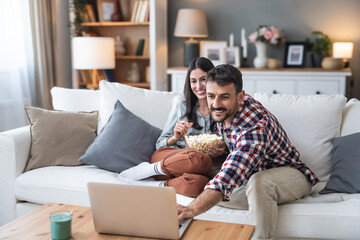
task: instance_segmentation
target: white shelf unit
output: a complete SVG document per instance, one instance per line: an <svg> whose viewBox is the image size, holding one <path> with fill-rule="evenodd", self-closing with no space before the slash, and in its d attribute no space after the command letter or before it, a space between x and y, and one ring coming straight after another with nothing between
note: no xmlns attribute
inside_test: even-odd
<svg viewBox="0 0 360 240"><path fill-rule="evenodd" d="M324 94L328 95L333 94L339 94L346 95L346 89L347 77L351 77L351 73L350 69L339 70L335 71L318 68L294 69L281 69L277 70L245 68L240 70L243 76L243 88L247 93L252 94L256 92L263 92L273 94L284 94L305 95ZM175 67L167 69L167 73L171 76L171 91L183 94L183 89L185 81L187 68L183 67Z"/></svg>

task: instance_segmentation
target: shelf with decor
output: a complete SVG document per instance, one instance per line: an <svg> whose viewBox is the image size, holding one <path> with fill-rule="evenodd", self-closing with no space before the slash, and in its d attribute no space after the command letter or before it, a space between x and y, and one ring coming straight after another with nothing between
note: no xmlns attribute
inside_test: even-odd
<svg viewBox="0 0 360 240"><path fill-rule="evenodd" d="M132 16L137 4L141 1L137 0L129 0L127 3L128 13L123 19L123 21L115 21L85 22L81 23L81 29L91 36L107 37L111 37L115 39L120 36L126 51L124 55L115 54L115 68L110 70L114 81L137 87L155 90L168 90L166 69L167 67L167 49L165 48L167 41L166 27L167 19L167 0L149 0L148 3L149 14L148 21L140 22L132 21ZM128 82L128 72L134 62L139 70L140 82ZM143 44L143 51L139 52L140 39L144 39ZM113 1L107 1L108 4Z"/></svg>

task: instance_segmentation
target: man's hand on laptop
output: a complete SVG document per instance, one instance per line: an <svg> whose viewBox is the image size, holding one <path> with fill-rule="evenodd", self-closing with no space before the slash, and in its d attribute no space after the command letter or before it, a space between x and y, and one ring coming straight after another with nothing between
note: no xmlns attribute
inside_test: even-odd
<svg viewBox="0 0 360 240"><path fill-rule="evenodd" d="M195 215L194 211L193 210L190 206L185 206L178 204L177 203L178 217L179 221L185 219L193 218Z"/></svg>
<svg viewBox="0 0 360 240"><path fill-rule="evenodd" d="M192 218L208 210L214 206L223 199L223 195L220 191L209 189L207 189L197 197L191 204L187 206L183 206L179 204L177 205L178 215L178 219L180 220L188 218Z"/></svg>

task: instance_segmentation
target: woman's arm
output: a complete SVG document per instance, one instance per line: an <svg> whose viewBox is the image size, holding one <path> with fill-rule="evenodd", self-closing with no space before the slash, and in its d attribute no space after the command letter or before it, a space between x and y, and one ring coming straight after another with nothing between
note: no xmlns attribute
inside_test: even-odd
<svg viewBox="0 0 360 240"><path fill-rule="evenodd" d="M178 123L181 117L182 117L185 106L184 102L185 101L181 100L176 103L170 113L166 123L161 134L156 143L156 149L160 149L158 148L164 147L175 144L177 140L173 139L174 133L174 129L176 125L177 121Z"/></svg>

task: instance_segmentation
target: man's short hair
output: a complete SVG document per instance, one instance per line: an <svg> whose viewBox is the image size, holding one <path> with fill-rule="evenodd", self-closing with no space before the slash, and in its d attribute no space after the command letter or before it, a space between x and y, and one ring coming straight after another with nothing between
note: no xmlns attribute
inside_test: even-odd
<svg viewBox="0 0 360 240"><path fill-rule="evenodd" d="M240 71L236 68L231 65L227 64L223 64L217 66L211 70L207 73L207 81L210 82L214 82L218 85L221 86L225 86L234 83L235 87L236 93L237 94L242 91L243 86L242 79L242 75Z"/></svg>

